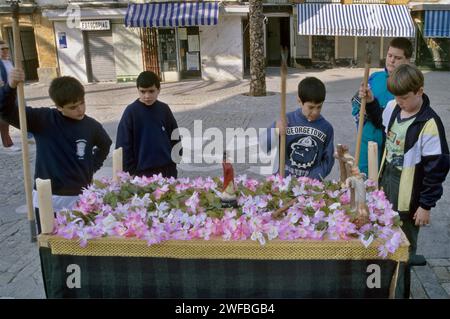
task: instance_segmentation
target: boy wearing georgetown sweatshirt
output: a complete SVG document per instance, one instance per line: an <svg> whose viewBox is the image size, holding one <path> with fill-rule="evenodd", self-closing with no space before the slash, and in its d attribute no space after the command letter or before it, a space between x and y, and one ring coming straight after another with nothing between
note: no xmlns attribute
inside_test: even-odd
<svg viewBox="0 0 450 319"><path fill-rule="evenodd" d="M322 106L325 99L326 92L324 84L318 79L314 77L307 77L298 84L298 94L297 101L301 107L295 111L291 112L286 115L286 126L280 121L272 124L271 129L276 127L286 131L286 143L285 156L286 160L285 175L293 175L299 177L303 176L316 179L324 179L330 172L334 164L334 133L333 128L329 122L321 115ZM268 134L268 145L271 145L271 138L274 134Z"/></svg>

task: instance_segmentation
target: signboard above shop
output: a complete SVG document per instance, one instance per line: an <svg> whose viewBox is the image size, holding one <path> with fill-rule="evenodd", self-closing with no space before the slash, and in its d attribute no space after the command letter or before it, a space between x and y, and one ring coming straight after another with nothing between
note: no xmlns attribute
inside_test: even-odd
<svg viewBox="0 0 450 319"><path fill-rule="evenodd" d="M80 29L84 31L89 31L106 30L110 30L110 21L108 20L83 20L85 21L80 21Z"/></svg>

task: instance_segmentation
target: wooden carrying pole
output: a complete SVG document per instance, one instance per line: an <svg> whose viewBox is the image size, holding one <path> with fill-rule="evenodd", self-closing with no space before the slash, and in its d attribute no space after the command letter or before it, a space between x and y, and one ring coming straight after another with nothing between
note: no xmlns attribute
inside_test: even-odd
<svg viewBox="0 0 450 319"><path fill-rule="evenodd" d="M366 97L361 98L361 104L360 108L359 117L358 131L357 136L355 152L355 167L358 167L360 157L361 147L362 133L363 129L365 112L366 104ZM366 90L368 86L368 81L371 59L371 53L369 49L369 45L366 41L366 57L364 75L363 82L363 86Z"/></svg>
<svg viewBox="0 0 450 319"><path fill-rule="evenodd" d="M118 180L118 173L123 171L123 151L121 147L113 151L113 181L117 182Z"/></svg>
<svg viewBox="0 0 450 319"><path fill-rule="evenodd" d="M52 196L51 181L48 179L45 180L37 178L36 181L36 187L38 195L38 200L40 221L42 232L42 234L49 234L53 233L54 219L54 212L52 202Z"/></svg>
<svg viewBox="0 0 450 319"><path fill-rule="evenodd" d="M32 194L31 177L29 165L29 155L27 135L27 125L25 109L24 82L20 82L17 87L17 93L21 134L22 148L22 156L24 179L25 192L26 196L27 212L30 227L31 239L32 243L36 241L36 231L35 220L33 211ZM15 68L22 69L22 60L19 23L18 24L19 16L19 8L18 1L11 1L11 5L13 13L13 25L12 23L14 46L14 58Z"/></svg>
<svg viewBox="0 0 450 319"><path fill-rule="evenodd" d="M281 102L280 119L282 123L286 126L286 89L287 67L287 53L288 55L287 49L282 48L281 53L281 95ZM285 158L286 150L285 152L286 144L286 130L280 130L280 143L279 152L280 156L279 157L280 161L279 166L279 172L281 177L285 177Z"/></svg>

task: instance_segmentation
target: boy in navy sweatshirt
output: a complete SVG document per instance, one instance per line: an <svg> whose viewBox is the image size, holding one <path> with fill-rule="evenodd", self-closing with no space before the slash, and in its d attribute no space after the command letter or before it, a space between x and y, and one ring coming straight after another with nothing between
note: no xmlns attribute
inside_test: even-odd
<svg viewBox="0 0 450 319"><path fill-rule="evenodd" d="M174 151L174 158L172 158L172 149L177 144L181 145L179 136L172 140L172 134L178 127L177 123L168 105L158 100L157 99L160 92L160 81L157 75L150 71L144 71L138 76L136 84L140 97L126 108L119 123L117 133L116 148L123 147L123 169L132 175L141 176L150 176L161 173L163 177L177 177L177 169L176 164L182 151L180 146L179 152Z"/></svg>
<svg viewBox="0 0 450 319"><path fill-rule="evenodd" d="M280 121L272 124L271 129L275 128L275 126L281 130L286 130L286 156L285 175L293 175L299 177L303 176L318 179L324 179L330 172L334 164L334 133L333 128L329 122L320 114L326 94L325 86L320 80L314 77L307 77L298 84L298 96L297 100L300 106L298 110L291 112L286 115L286 126ZM271 146L271 134L268 134L268 145Z"/></svg>
<svg viewBox="0 0 450 319"><path fill-rule="evenodd" d="M49 87L49 94L57 108L36 108L26 107L26 115L28 130L34 135L36 143L36 151L35 178L50 179L52 188L53 200L53 209L58 210L64 208L72 208L83 188L88 186L92 181L94 173L101 167L108 154L112 141L100 123L85 114L86 107L84 97L85 93L83 85L75 78L67 76L54 78ZM14 127L19 128L19 111L15 102L16 96L16 87L19 82L24 80L24 71L13 69L10 84L3 90L2 102L0 106L0 117ZM37 194L33 190L33 202L37 208ZM38 223L38 233L40 231Z"/></svg>

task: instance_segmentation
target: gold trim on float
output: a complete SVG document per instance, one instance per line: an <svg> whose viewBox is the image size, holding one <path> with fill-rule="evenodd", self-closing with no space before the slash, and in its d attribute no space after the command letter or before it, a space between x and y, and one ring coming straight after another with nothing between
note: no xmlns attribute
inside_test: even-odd
<svg viewBox="0 0 450 319"><path fill-rule="evenodd" d="M81 247L79 240L70 240L55 236L41 234L38 238L40 247L46 247L51 249L52 254L57 255L138 257L152 257L186 259L242 259L265 260L347 260L380 259L377 247L380 242L376 240L366 249L358 239L344 240L297 240L292 241L276 240L267 241L263 246L257 242L249 240L237 241L225 241L220 238L208 240L199 239L193 240L171 240L149 246L145 240L107 237L89 240L86 247ZM403 242L396 252L388 255L387 259L399 262L404 262L408 260L408 251L409 243L403 233Z"/></svg>

